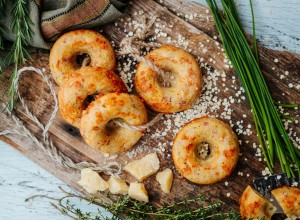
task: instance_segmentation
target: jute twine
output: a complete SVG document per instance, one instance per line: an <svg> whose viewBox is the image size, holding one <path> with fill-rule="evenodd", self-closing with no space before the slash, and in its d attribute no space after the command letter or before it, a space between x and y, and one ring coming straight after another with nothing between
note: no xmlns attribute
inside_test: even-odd
<svg viewBox="0 0 300 220"><path fill-rule="evenodd" d="M26 137L30 139L52 159L57 163L67 168L73 169L79 171L85 168L90 168L96 171L105 173L106 175L121 176L122 174L122 169L121 165L117 162L109 162L105 165L101 165L84 161L82 162L76 163L68 157L58 150L49 137L49 129L57 113L58 109L58 103L56 95L52 85L47 76L42 73L42 71L33 67L24 67L17 72L17 76L13 82L16 89L16 94L17 94L22 105L28 117L40 128L42 132L43 140L39 140L22 122L15 114L6 107L3 102L0 106L2 111L3 111L12 118L13 121L17 128L13 130L5 130L0 132L0 136L7 135L17 134ZM47 124L43 125L37 117L30 111L23 98L19 92L18 85L18 80L21 74L27 71L31 71L30 74L33 72L41 76L45 81L49 88L54 100L55 105L53 111Z"/></svg>
<svg viewBox="0 0 300 220"><path fill-rule="evenodd" d="M142 24L144 28L140 28L136 30L133 36L124 38L121 42L120 45L121 50L116 53L119 55L124 55L129 54L134 57L137 61L141 62L145 62L148 66L156 72L162 75L164 75L164 71L158 67L152 62L141 55L142 48L145 47L150 47L154 48L160 46L160 44L152 42L145 42L145 39L153 35L153 31L152 33L151 28L152 27L157 18L157 16L152 17L148 22L145 16L142 17L143 22Z"/></svg>
<svg viewBox="0 0 300 220"><path fill-rule="evenodd" d="M141 54L142 48L147 47L155 48L161 45L159 43L151 42L144 42L147 38L153 35L151 28L158 17L159 16L154 16L148 21L146 17L142 15L142 24L143 28L138 28L133 35L134 36L124 38L121 42L120 45L121 50L117 51L117 55L121 56L127 54L131 55L135 59L140 62L144 62L153 70L159 74L157 75L168 77L170 75L161 69L151 61L147 59ZM127 124L123 121L116 120L115 123L119 126L132 130L145 130L152 126L156 123L162 118L163 114L159 113L150 121L146 124L138 126L132 126ZM168 79L165 80L168 81Z"/></svg>
<svg viewBox="0 0 300 220"><path fill-rule="evenodd" d="M43 140L39 140L22 122L15 114L14 112L9 110L4 103L0 104L0 110L1 110L11 117L17 129L0 131L0 136L14 135L20 135L28 138L31 140L51 158L56 162L67 168L79 171L85 168L90 168L96 171L104 173L108 175L119 176L123 175L121 165L117 162L109 162L105 165L101 165L84 161L82 162L76 163L57 149L49 137L49 129L58 111L58 103L56 95L52 85L48 77L42 73L42 71L34 67L24 67L19 70L13 84L16 89L16 93L27 115L42 131ZM54 109L47 124L45 125L30 111L19 91L18 84L20 75L26 71L30 71L42 76L49 88L54 100ZM153 33L150 30L158 16L154 16L148 23L145 17L143 17L143 22L144 28L138 29L132 37L124 38L120 44L122 50L118 51L118 55L122 55L129 54L135 58L138 62L144 62L157 73L162 75L167 75L165 72L150 61L144 58L141 54L142 47L156 47L160 45L153 42L144 42L146 38L150 37ZM146 124L138 126L132 126L120 121L115 121L116 124L122 127L133 130L145 130L159 121L163 114L157 114L151 121ZM85 67L89 61L86 59L83 64Z"/></svg>
<svg viewBox="0 0 300 220"><path fill-rule="evenodd" d="M142 56L141 53L142 47L152 47L152 48L160 46L160 44L153 42L145 42L145 39L153 35L153 32L150 30L154 23L157 18L157 16L152 17L151 21L147 21L146 17L142 15L142 24L143 28L136 30L133 36L124 38L121 42L120 45L121 50L116 52L118 56L129 54L134 57L137 61L146 63L155 71L161 76L168 75L163 70L158 67L153 63ZM137 126L129 125L125 122L121 120L116 119L113 121L115 125L131 130L139 131L143 131L149 128L158 122L164 114L158 113L152 120L145 124ZM82 66L84 67L88 65L90 61L90 57L83 58Z"/></svg>

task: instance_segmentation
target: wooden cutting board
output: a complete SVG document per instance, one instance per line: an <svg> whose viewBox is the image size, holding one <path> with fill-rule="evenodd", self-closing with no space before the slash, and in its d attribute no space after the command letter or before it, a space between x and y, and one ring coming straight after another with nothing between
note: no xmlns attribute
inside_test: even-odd
<svg viewBox="0 0 300 220"><path fill-rule="evenodd" d="M203 195L210 201L220 200L228 205L226 206L237 211L239 197L247 185L252 183L252 180L260 176L266 165L257 155L259 153L256 146L258 143L251 114L249 102L243 98L244 94L239 92L241 85L233 70L229 66L224 56L213 21L206 7L197 4L174 0L152 1L137 0L129 7L128 15L116 22L101 28L106 36L118 46L120 42L132 29L132 19L141 22L140 15L144 14L147 18L158 14L159 20L153 29L157 37L156 42L170 44L186 49L199 59L204 78L204 89L194 108L185 112L165 116L145 134L132 150L119 154L115 160L123 165L134 159L138 159L150 152L158 152L161 163L161 169L168 167L173 169L175 176L172 193L168 195L162 193L153 175L144 182L150 195L150 199L154 204L159 205L188 197L192 198L199 195ZM212 185L195 185L181 177L174 167L170 156L174 136L183 123L203 115L208 115L220 118L232 125L239 137L241 155L236 169L228 179ZM295 103L300 101L300 90L299 86L300 78L300 56L286 51L276 51L259 47L261 66L274 100L286 103ZM50 130L50 136L59 150L77 162L82 161L93 161L103 165L110 160L100 153L88 147L83 140L78 130L67 124L57 115ZM57 164L28 139L15 135L9 135L0 139L10 144L29 158L66 183L78 190L82 190L77 183L80 175ZM20 90L34 114L45 124L55 105L48 88L40 77L33 74L27 74L21 78ZM127 84L129 88L134 88L130 75L134 73L135 65L129 67L123 64L128 62L129 57L118 59L119 66L116 72L128 80ZM48 54L33 53L34 62L27 62L25 66L34 66L41 69L45 67L45 73L51 78L48 62ZM39 129L26 115L22 108L18 103L17 108L17 114L37 137L41 137ZM0 131L15 127L10 118L0 111ZM293 135L299 137L300 129L299 124L289 124ZM4 70L4 85L8 85L12 67ZM288 111L290 115L299 120L299 110ZM55 82L51 79L56 91L60 90ZM2 86L0 92L5 91ZM129 182L133 179L128 177Z"/></svg>

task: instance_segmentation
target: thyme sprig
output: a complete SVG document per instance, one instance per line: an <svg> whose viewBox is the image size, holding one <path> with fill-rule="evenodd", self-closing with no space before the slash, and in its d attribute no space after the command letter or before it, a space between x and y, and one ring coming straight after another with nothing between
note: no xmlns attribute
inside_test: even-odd
<svg viewBox="0 0 300 220"><path fill-rule="evenodd" d="M259 66L258 53L256 43L255 26L253 9L251 0L250 1L253 25L253 37L254 41L253 48L253 52L247 40L239 19L235 4L233 0L221 0L224 14L221 13L215 0L207 0L208 5L213 15L215 23L221 37L226 54L231 61L242 83L251 106L254 120L263 155L270 171L273 172L274 164L274 159L277 158L280 162L282 171L287 173L288 177L294 176L293 167L299 170L300 164L300 150L294 147L286 131L280 118L280 113L277 109L272 98L265 81L261 70ZM299 105L289 105L294 107Z"/></svg>
<svg viewBox="0 0 300 220"><path fill-rule="evenodd" d="M206 200L202 195L193 199L186 199L182 201L176 202L171 205L165 205L161 207L156 207L148 203L143 203L132 199L128 196L121 196L115 197L110 201L106 201L102 198L92 197L86 197L74 192L68 192L60 187L59 188L64 194L64 196L60 198L54 198L42 195L37 195L27 199L27 201L38 197L43 197L52 200L51 205L65 215L73 219L91 220L110 219L120 219L116 216L122 215L126 220L141 219L169 219L184 220L195 219L204 220L214 219L235 220L240 219L240 215L233 211L223 212L221 210L222 202L214 202L207 205L198 204ZM75 198L80 200L88 202L88 205L94 205L105 208L105 210L111 212L114 216L110 218L103 215L103 211L99 209L95 212L83 211L75 206L70 200ZM191 206L197 207L193 209Z"/></svg>
<svg viewBox="0 0 300 220"><path fill-rule="evenodd" d="M31 29L30 25L33 24L29 16L28 8L28 4L30 0L0 0L0 4L4 10L6 4L12 4L13 6L11 13L10 11L12 20L10 26L11 31L15 35L15 39L9 51L8 55L4 58L0 64L0 72L4 68L8 67L9 65L14 64L14 69L11 75L10 79L10 83L8 87L6 92L8 92L9 97L8 106L11 110L14 108L15 102L16 91L13 83L17 75L18 66L24 64L27 58L32 59L26 47L31 38L33 33ZM3 29L0 28L0 49L4 49L3 40ZM4 11L0 11L3 16Z"/></svg>

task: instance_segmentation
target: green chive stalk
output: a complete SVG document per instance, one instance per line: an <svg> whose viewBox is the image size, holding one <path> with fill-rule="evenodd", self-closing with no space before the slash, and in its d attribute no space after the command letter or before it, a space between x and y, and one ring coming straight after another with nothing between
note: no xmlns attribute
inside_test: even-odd
<svg viewBox="0 0 300 220"><path fill-rule="evenodd" d="M253 26L253 37L254 41L252 50L247 40L239 19L236 7L233 0L221 0L224 13L221 13L217 5L216 0L207 0L208 5L212 13L217 28L222 40L225 51L242 83L251 106L257 133L260 144L265 160L270 171L274 173L274 161L276 157L279 161L283 172L287 173L288 177L295 177L294 168L299 170L300 162L300 150L293 145L288 135L280 118L280 113L277 109L266 84L261 70L259 66L259 58L257 48L254 15L252 1L250 0ZM300 179L300 172L298 177Z"/></svg>

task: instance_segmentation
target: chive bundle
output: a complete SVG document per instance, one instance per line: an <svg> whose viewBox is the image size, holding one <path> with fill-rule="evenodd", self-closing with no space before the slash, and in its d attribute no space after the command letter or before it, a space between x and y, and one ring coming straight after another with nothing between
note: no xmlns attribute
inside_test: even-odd
<svg viewBox="0 0 300 220"><path fill-rule="evenodd" d="M233 0L221 0L224 12L224 14L221 13L217 5L216 0L207 0L208 5L213 15L215 23L222 40L225 51L237 73L241 81L248 99L250 103L255 124L261 148L266 162L270 171L273 173L274 163L274 159L278 158L280 162L282 171L286 173L288 177L295 177L293 170L295 168L299 170L300 162L300 150L293 145L285 130L278 111L272 98L265 81L259 66L257 46L256 45L256 40L254 16L252 4L251 0L250 1L252 16L254 42L252 51L244 33L238 15L236 7Z"/></svg>

